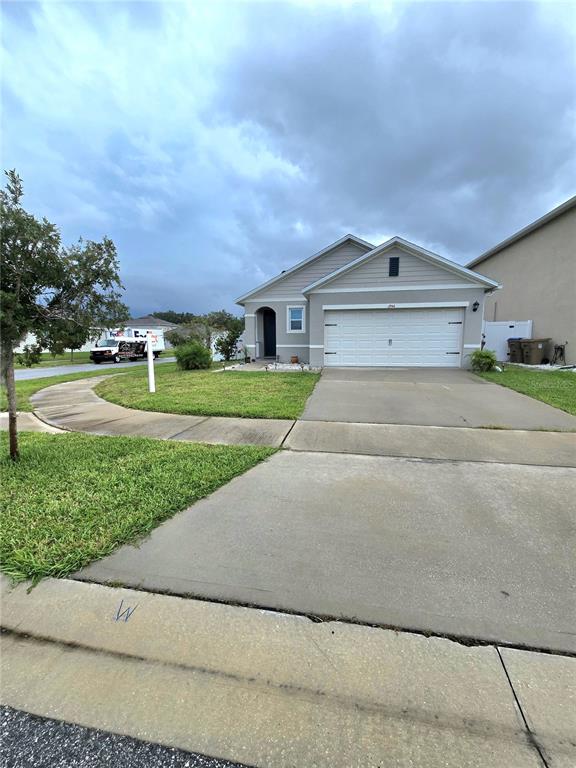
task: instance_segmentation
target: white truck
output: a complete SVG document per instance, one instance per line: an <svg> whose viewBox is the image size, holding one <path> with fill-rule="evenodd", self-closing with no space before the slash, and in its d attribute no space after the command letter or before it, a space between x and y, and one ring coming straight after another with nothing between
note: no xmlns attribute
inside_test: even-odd
<svg viewBox="0 0 576 768"><path fill-rule="evenodd" d="M119 363L123 360L135 360L147 358L147 333L141 329L122 328L110 332L100 339L90 351L90 359L96 364L107 362ZM156 360L165 349L164 335L162 331L153 331L152 336L152 345L153 355Z"/></svg>

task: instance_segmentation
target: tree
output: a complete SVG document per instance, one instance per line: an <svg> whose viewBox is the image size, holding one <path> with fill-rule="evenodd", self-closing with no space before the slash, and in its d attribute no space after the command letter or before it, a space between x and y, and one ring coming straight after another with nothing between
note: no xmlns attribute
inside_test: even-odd
<svg viewBox="0 0 576 768"><path fill-rule="evenodd" d="M154 317L162 319L168 322L180 325L188 323L195 319L196 316L192 313L186 312L176 312L172 310L153 312Z"/></svg>
<svg viewBox="0 0 576 768"><path fill-rule="evenodd" d="M63 354L65 350L70 349L72 361L74 350L78 350L89 340L94 340L100 336L101 330L97 329L87 328L72 321L66 320L54 321L49 331L38 335L37 340L42 348L47 348L51 354L55 356Z"/></svg>
<svg viewBox="0 0 576 768"><path fill-rule="evenodd" d="M73 327L90 335L90 329L115 326L129 318L128 308L121 301L122 286L119 276L119 266L114 242L105 237L101 242L81 241L70 247L62 247L59 229L45 218L40 220L24 210L21 204L23 193L22 181L14 169L6 172L7 180L6 188L0 191L0 350L2 378L6 386L9 409L9 438L11 459L18 459L18 447L14 374L14 350L29 333L33 333L51 348L63 342L63 337Z"/></svg>
<svg viewBox="0 0 576 768"><path fill-rule="evenodd" d="M229 329L217 338L215 344L216 349L224 358L226 362L230 360L237 355L237 345L240 337L244 329L244 321L239 318L233 318L233 322L229 322Z"/></svg>

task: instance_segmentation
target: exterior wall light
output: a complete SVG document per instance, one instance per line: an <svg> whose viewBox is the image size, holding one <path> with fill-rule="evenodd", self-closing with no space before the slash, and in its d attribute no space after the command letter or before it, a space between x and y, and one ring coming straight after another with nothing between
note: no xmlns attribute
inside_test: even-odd
<svg viewBox="0 0 576 768"><path fill-rule="evenodd" d="M472 311L475 312L479 309L480 303L477 301L475 301L472 305Z"/></svg>

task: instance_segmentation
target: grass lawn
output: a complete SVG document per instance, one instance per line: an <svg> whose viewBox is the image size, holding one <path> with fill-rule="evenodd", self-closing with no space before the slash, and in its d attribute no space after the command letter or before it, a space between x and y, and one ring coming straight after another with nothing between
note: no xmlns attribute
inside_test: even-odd
<svg viewBox="0 0 576 768"><path fill-rule="evenodd" d="M22 432L21 437L21 459L13 463L7 456L7 436L0 435L0 469L2 476L0 495L3 512L3 523L0 530L0 568L15 580L64 576L111 552L120 545L147 534L160 523L274 453L275 449L257 446L228 446L188 444L133 437L102 437L78 434L53 435Z"/></svg>
<svg viewBox="0 0 576 768"><path fill-rule="evenodd" d="M89 355L89 351L75 351L71 360L70 352L54 356L50 353L42 353L40 362L31 367L35 369L39 367L50 367L71 365L87 363L90 362ZM15 369L23 369L28 367L15 363Z"/></svg>
<svg viewBox="0 0 576 768"><path fill-rule="evenodd" d="M217 416L289 419L298 418L319 377L317 373L234 372L213 373L204 371L179 371L175 365L167 364L157 370L157 393L148 394L145 372L107 380L96 386L96 392L103 398L117 404L136 409L183 414Z"/></svg>
<svg viewBox="0 0 576 768"><path fill-rule="evenodd" d="M533 370L511 366L506 366L502 372L489 372L477 374L483 378L539 400L576 416L576 373L569 370L563 371L551 371Z"/></svg>

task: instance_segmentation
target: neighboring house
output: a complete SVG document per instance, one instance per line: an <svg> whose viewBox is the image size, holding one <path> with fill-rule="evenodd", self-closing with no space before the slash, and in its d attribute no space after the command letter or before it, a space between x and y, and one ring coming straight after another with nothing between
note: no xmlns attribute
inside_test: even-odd
<svg viewBox="0 0 576 768"><path fill-rule="evenodd" d="M142 335L149 331L156 334L161 331L165 333L172 330L178 330L181 326L177 324L163 320L152 315L148 315L128 320L125 325L128 328L138 330ZM166 348L171 348L172 345L166 340L165 341Z"/></svg>
<svg viewBox="0 0 576 768"><path fill-rule="evenodd" d="M478 267L487 275L502 284L502 290L486 300L485 321L507 322L532 321L532 338L551 338L553 343L566 345L566 362L576 363L576 195L564 203L472 261L467 267ZM511 336L518 335L512 331Z"/></svg>
<svg viewBox="0 0 576 768"><path fill-rule="evenodd" d="M470 353L481 346L482 319L485 295L498 287L498 283L398 237L376 246L352 235L348 235L236 300L245 308L245 344L249 355L254 359L274 358L284 362L294 356L315 366L421 366L466 367Z"/></svg>

